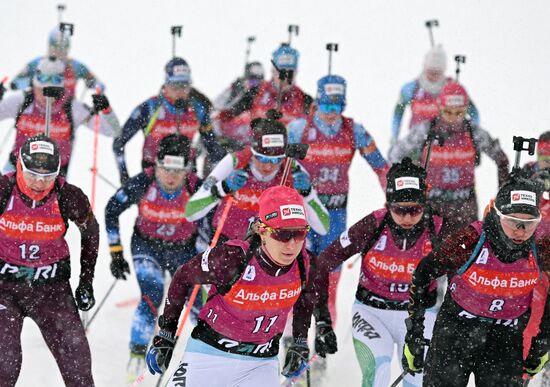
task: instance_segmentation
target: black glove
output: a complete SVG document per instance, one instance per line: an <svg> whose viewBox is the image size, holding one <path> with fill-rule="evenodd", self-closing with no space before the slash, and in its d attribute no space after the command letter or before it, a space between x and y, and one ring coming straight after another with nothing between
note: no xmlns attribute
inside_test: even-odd
<svg viewBox="0 0 550 387"><path fill-rule="evenodd" d="M151 374L155 375L155 373L163 374L169 366L175 344L175 341L173 333L164 330L160 330L158 334L153 339L152 344L146 355L146 363Z"/></svg>
<svg viewBox="0 0 550 387"><path fill-rule="evenodd" d="M75 299L78 309L83 311L87 311L91 309L95 304L95 300L93 292L93 288L91 283L84 282L80 282L80 283L76 290L75 295Z"/></svg>
<svg viewBox="0 0 550 387"><path fill-rule="evenodd" d="M315 349L316 353L321 357L325 358L327 354L332 354L336 353L338 349L337 344L337 338L332 328L331 324L325 321L317 321L316 326Z"/></svg>
<svg viewBox="0 0 550 387"><path fill-rule="evenodd" d="M426 344L423 334L424 328L422 323L413 323L410 318L406 318L407 333L405 337L405 342L403 350L402 361L403 369L408 370L410 374L420 373L424 365L424 347Z"/></svg>
<svg viewBox="0 0 550 387"><path fill-rule="evenodd" d="M307 339L303 338L295 338L293 343L289 348L286 354L284 366L282 372L283 375L289 378L292 378L298 376L308 367L309 357L309 349L307 345Z"/></svg>
<svg viewBox="0 0 550 387"><path fill-rule="evenodd" d="M548 339L536 337L532 341L528 356L524 361L524 372L532 376L536 375L536 374L542 370L549 359L549 355L548 352L549 348Z"/></svg>
<svg viewBox="0 0 550 387"><path fill-rule="evenodd" d="M107 98L104 94L93 94L92 96L93 104L93 108L96 113L100 111L102 111L109 108L110 104Z"/></svg>
<svg viewBox="0 0 550 387"><path fill-rule="evenodd" d="M113 276L118 279L126 280L126 274L130 274L130 270L128 262L124 259L122 246L119 244L115 245L110 245L110 253L112 260L111 259L110 269Z"/></svg>
<svg viewBox="0 0 550 387"><path fill-rule="evenodd" d="M0 82L0 102L3 98L4 94L7 90L2 82L1 84Z"/></svg>

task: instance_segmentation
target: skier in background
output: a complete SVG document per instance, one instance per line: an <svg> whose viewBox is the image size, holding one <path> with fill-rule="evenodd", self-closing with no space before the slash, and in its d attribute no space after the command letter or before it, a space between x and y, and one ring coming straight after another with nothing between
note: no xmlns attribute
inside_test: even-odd
<svg viewBox="0 0 550 387"><path fill-rule="evenodd" d="M411 116L409 127L410 129L424 121L429 121L438 116L439 112L437 100L442 87L447 83L452 81L451 77L446 77L445 73L447 66L447 56L441 45L436 45L429 50L425 56L422 71L418 78L405 84L401 89L398 101L394 110L392 125L392 132L391 145L398 141L400 131L401 123L407 105L410 105L411 111ZM467 114L474 123L479 126L479 114L477 109L470 99L467 109Z"/></svg>
<svg viewBox="0 0 550 387"><path fill-rule="evenodd" d="M46 98L43 94L44 87L65 87L65 64L59 59L48 57L40 60L33 74L32 83L32 89L13 93L0 101L0 120L14 117L16 133L15 142L8 161L4 168L3 174L14 170L19 149L28 138L45 132L46 122ZM60 174L65 177L71 157L75 131L79 126L85 124L89 129L94 129L95 124L94 115L99 113L100 123L99 130L101 134L112 137L119 135L121 130L118 119L111 107L106 96L102 94L93 94L93 108L88 107L75 99L73 94L64 94L53 101L51 109L51 123L50 136L56 143L59 149L61 160Z"/></svg>
<svg viewBox="0 0 550 387"><path fill-rule="evenodd" d="M309 229L303 197L294 189L284 186L274 186L265 190L259 200L259 219L255 221L247 238L228 241L195 257L178 269L170 286L163 314L159 319L159 334L155 337L147 355L147 364L151 373L163 373L169 365L175 343L175 335L179 318L190 288L196 284L211 284L208 300L200 312L198 324L193 330L182 359L167 385L173 387L183 384L190 387L202 386L279 387L279 342L290 310L294 310L293 325L293 343L288 350L282 372L285 376L293 377L306 369L309 358L307 339L315 295L312 263L305 249L305 238Z"/></svg>
<svg viewBox="0 0 550 387"><path fill-rule="evenodd" d="M55 142L44 135L38 135L28 139L19 150L16 172L0 176L0 303L0 331L2 339L0 343L0 378L2 386L11 387L16 385L22 363L21 338L24 318L29 317L37 324L45 341L56 361L66 387L93 386L90 349L78 310L88 311L95 303L92 281L93 281L99 242L99 227L86 196L80 189L66 182L59 174L61 166L60 153ZM74 296L69 282L71 273L70 252L65 236L69 220L75 223L80 232L80 280Z"/></svg>
<svg viewBox="0 0 550 387"><path fill-rule="evenodd" d="M249 119L264 118L269 110L276 108L279 97L281 102L279 110L283 115L281 122L286 125L293 120L308 114L313 101L312 97L302 91L295 83L295 78L298 68L299 52L283 42L272 54L272 61L274 65L272 69L272 79L249 89L242 97L228 108L222 110L216 115L221 126L246 112L250 115ZM246 134L243 130L241 138L245 140L250 137L250 130Z"/></svg>
<svg viewBox="0 0 550 387"><path fill-rule="evenodd" d="M10 86L12 90L24 90L32 85L32 81L40 61L48 57L53 57L58 59L65 65L64 72L64 86L67 97L75 97L76 85L79 79L84 80L86 87L95 91L96 87L99 87L100 93L104 93L105 87L89 69L84 64L77 60L68 57L70 46L70 37L67 32L63 32L57 27L52 30L48 36L48 46L47 55L38 57L27 64L13 79Z"/></svg>
<svg viewBox="0 0 550 387"><path fill-rule="evenodd" d="M386 387L390 384L391 364L395 345L402 350L406 331L403 322L407 316L408 293L414 269L420 260L438 244L445 232L442 218L432 213L427 197L426 171L406 157L403 162L394 164L387 174L385 207L371 213L346 230L319 255L317 262L317 275L315 281L319 289L319 306L316 310L317 335L322 337L326 326L330 325L330 315L323 315L328 296L329 272L355 254L361 254L361 271L353 308L352 326L354 349L363 375L362 386ZM436 315L435 309L437 283L434 279L430 285L425 306L428 310L425 322L425 335L430 338ZM422 386L422 376L407 376L404 381L405 386Z"/></svg>
<svg viewBox="0 0 550 387"><path fill-rule="evenodd" d="M241 151L226 155L214 169L198 192L191 197L186 207L185 213L188 220L195 221L206 216L214 207L218 206L212 222L213 228L217 228L224 209L228 204L229 199L232 195L234 200L230 208L221 232L221 240L234 239L239 239L245 236L249 226L257 215L259 198L265 189L281 183L283 173L283 168L288 141L286 129L282 123L273 119L258 118L252 121L252 144ZM287 179L286 184L295 188L304 197L309 223L319 234L326 234L329 229L329 214L317 196L315 189L311 186L311 178L298 162L292 160L291 174Z"/></svg>
<svg viewBox="0 0 550 387"><path fill-rule="evenodd" d="M308 250L317 256L331 244L346 229L349 182L348 172L356 149L377 175L381 186L385 186L386 175L388 167L374 140L361 124L343 115L346 104L346 82L343 77L336 75L327 75L318 80L316 103L307 117L297 119L288 125L290 143L309 143L308 155L301 163L309 173L321 201L328 210L330 217L330 230L326 235L320 235L313 231L308 235ZM341 269L337 268L331 275L329 297L329 305L333 323L336 323L336 291Z"/></svg>
<svg viewBox="0 0 550 387"><path fill-rule="evenodd" d="M157 315L164 293L164 275L167 270L172 276L178 267L195 255L196 224L186 221L184 214L185 206L189 198L200 186L200 181L196 175L185 170L189 157L190 143L188 138L177 134L172 134L163 138L159 145L155 167L147 168L124 184L109 201L105 210L105 219L111 257L111 272L115 278L125 280L130 271L128 263L124 258L120 235L119 222L120 215L134 204L138 204L139 210L132 237L131 250L134 264L134 268L141 292L141 300L135 311L130 333L130 357L127 380L130 384L141 374L145 366L145 352L154 332Z"/></svg>
<svg viewBox="0 0 550 387"><path fill-rule="evenodd" d="M472 372L476 385L494 387L523 385L522 376L524 372L533 375L540 371L548 359L550 328L550 297L546 298L540 325L540 333L532 339L528 354L524 361L523 332L533 311L534 292L539 289L545 275L550 269L549 240L535 241L534 234L541 219L539 210L541 187L532 181L514 175L500 189L493 204L483 221L476 221L447 238L442 244L419 263L413 274L403 360L403 365L413 373L421 372L424 365L424 316L427 302L430 298L429 288L435 278L448 274L449 286L445 298L437 317L425 363L424 386L466 386Z"/></svg>
<svg viewBox="0 0 550 387"><path fill-rule="evenodd" d="M220 143L228 152L232 152L242 150L246 144L250 143L250 122L251 120L250 111L244 111L240 114L226 121L222 122L217 118L220 111L229 109L243 97L245 93L254 88L258 87L264 80L264 69L260 62L254 61L246 64L245 68L244 77L239 77L219 96L213 102L215 111L212 116L214 127Z"/></svg>
<svg viewBox="0 0 550 387"><path fill-rule="evenodd" d="M125 146L138 131L143 131L144 141L142 159L142 169L154 166L159 142L167 135L177 133L186 136L191 142L196 135L200 136L202 144L207 149L207 161L213 165L223 157L225 153L216 140L210 119L212 105L208 98L192 86L190 67L184 59L175 56L165 65L165 82L158 95L150 98L135 108L123 127L122 133L113 143L113 148L119 171L122 185L129 179L125 158ZM193 161L196 156L196 150L192 150L190 157Z"/></svg>
<svg viewBox="0 0 550 387"><path fill-rule="evenodd" d="M498 141L494 139L484 130L465 117L469 104L469 96L459 83L449 82L442 88L438 98L439 115L430 121L425 121L411 129L410 133L391 147L389 153L389 162L394 163L406 157L410 157L414 160L424 160L430 142L432 142L427 182L432 186L428 196L434 211L447 219L454 219L453 227L459 229L478 219L478 209L475 188L475 168L479 163L480 153L484 152L496 163L498 171L498 185L502 185L508 177L509 163L506 155L501 148Z"/></svg>

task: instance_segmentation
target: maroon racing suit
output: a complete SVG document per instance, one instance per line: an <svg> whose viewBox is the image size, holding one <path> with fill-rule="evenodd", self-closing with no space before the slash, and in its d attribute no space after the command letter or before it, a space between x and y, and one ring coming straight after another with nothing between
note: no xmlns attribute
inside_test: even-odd
<svg viewBox="0 0 550 387"><path fill-rule="evenodd" d="M71 272L69 250L64 238L69 220L74 221L81 233L81 266L80 283L92 284L99 242L99 227L85 194L78 188L65 182L63 178L58 178L50 193L42 201L34 202L20 191L12 174L0 176L0 253L0 362L0 386L15 386L20 372L22 358L21 333L25 316L31 318L38 326L57 363L66 386L93 386L90 350L69 282Z"/></svg>
<svg viewBox="0 0 550 387"><path fill-rule="evenodd" d="M532 298L535 282L542 278L542 271L550 271L550 241L536 241L532 236L527 242L512 249L499 239L498 219L491 210L483 222L475 222L449 237L435 251L424 258L417 267L413 275L409 308L411 326L409 332L417 331L422 324L428 287L433 279L445 274L449 276L449 288L437 318L425 363L424 386L466 386L472 372L477 386L515 386L521 383L523 364L523 333L532 310ZM547 337L550 333L550 299L547 299L540 325L540 333L535 339L539 343L536 352L540 358L548 349Z"/></svg>
<svg viewBox="0 0 550 387"><path fill-rule="evenodd" d="M169 290L161 323L163 329L175 333L180 314L190 289L195 284L212 284L208 298L199 316L199 321L192 333L192 337L222 351L260 358L277 356L279 349L279 344L289 311L293 309L293 337L307 338L307 333L310 323L314 299L313 281L308 280L310 263L305 248L293 263L284 267L277 266L268 258L256 242L250 243L238 240L231 240L220 246L207 250L179 268L174 276Z"/></svg>

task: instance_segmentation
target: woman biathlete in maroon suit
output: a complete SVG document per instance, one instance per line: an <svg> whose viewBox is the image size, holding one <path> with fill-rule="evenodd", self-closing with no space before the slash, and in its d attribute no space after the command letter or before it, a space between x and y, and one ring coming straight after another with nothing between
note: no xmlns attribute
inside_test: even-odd
<svg viewBox="0 0 550 387"><path fill-rule="evenodd" d="M199 314L199 321L192 333L182 360L167 386L180 386L184 379L186 386L206 386L279 387L279 364L278 360L279 344L289 312L293 309L293 343L287 353L283 374L292 376L302 371L308 361L307 331L310 324L314 295L310 272L310 259L304 247L304 240L309 229L302 196L294 189L282 185L266 189L259 200L259 218L249 240L231 240L211 250L207 250L179 268L171 283L163 315L159 318L160 333L154 339L146 358L149 369L152 373L164 373L171 357L178 320L189 290L194 284L212 284L206 303Z"/></svg>
<svg viewBox="0 0 550 387"><path fill-rule="evenodd" d="M14 386L18 378L22 362L21 333L24 318L29 317L37 324L58 365L66 386L93 386L90 350L77 309L88 311L95 303L92 284L99 242L99 227L85 194L78 188L66 182L58 176L60 169L60 159L57 145L43 134L28 139L20 149L15 172L0 177L0 365L0 385L5 386ZM69 248L64 238L69 220L73 221L81 232L80 281L74 297L69 282L71 270Z"/></svg>

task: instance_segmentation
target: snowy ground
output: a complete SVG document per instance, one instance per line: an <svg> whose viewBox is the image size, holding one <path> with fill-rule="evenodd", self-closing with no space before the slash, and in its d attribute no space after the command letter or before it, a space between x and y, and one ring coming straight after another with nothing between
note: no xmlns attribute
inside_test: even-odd
<svg viewBox="0 0 550 387"><path fill-rule="evenodd" d="M457 53L468 56L460 78L474 99L481 113L482 126L498 137L512 161L512 135L535 137L549 128L550 114L547 90L550 83L550 52L546 50L550 9L546 0L533 0L521 3L514 1L464 0L460 2L446 0L342 1L314 0L266 2L249 0L163 1L86 1L68 1L64 21L76 23L72 55L87 64L107 84L107 94L120 120L124 123L134 106L158 91L163 79L163 66L171 55L170 25L183 24L183 38L177 43L177 53L190 61L195 86L213 99L243 68L246 37L254 34L257 38L250 59L260 59L268 69L270 54L280 42L287 39L286 26L290 23L300 25L300 34L292 43L301 53L298 82L308 93L315 94L315 81L327 71L325 42L339 42L340 50L334 57L333 70L347 78L349 87L347 114L364 123L385 154L389 144L391 116L400 86L417 75L429 43L424 20L438 17L441 27L435 31L436 42L444 44L450 59ZM136 280L118 284L89 331L96 386L118 386L124 384L128 355L127 344L133 307L116 307L116 303L139 296ZM12 76L30 59L45 52L47 34L57 21L56 0L0 1L2 67L0 75ZM340 350L330 361L326 386L360 385L360 371L354 359L350 333L350 311L358 275L357 268L343 273L338 300L339 319L337 328ZM23 335L23 365L18 386L61 386L62 382L55 364L34 324L25 323ZM383 195L372 172L360 158L355 158L351 173L351 191L349 203L349 225L383 204ZM69 180L90 193L92 133L81 128L77 138ZM486 203L496 190L496 167L485 158L477 172L480 205ZM108 269L109 257L106 240L103 234L96 272L95 289L97 300L101 299L113 280ZM100 138L99 171L114 182L118 180L110 139ZM142 139L136 136L126 150L131 172L137 172ZM102 225L104 204L115 190L98 180L97 217ZM121 220L123 237L127 247L136 210L124 214ZM76 259L79 247L79 236L73 226L67 234ZM10 126L10 121L0 123L0 139ZM12 138L0 156L3 165ZM147 377L142 386L155 385L155 379ZM77 277L78 264L75 259L73 279ZM393 369L395 378L400 372L395 361ZM454 65L450 64L448 73L454 72Z"/></svg>

